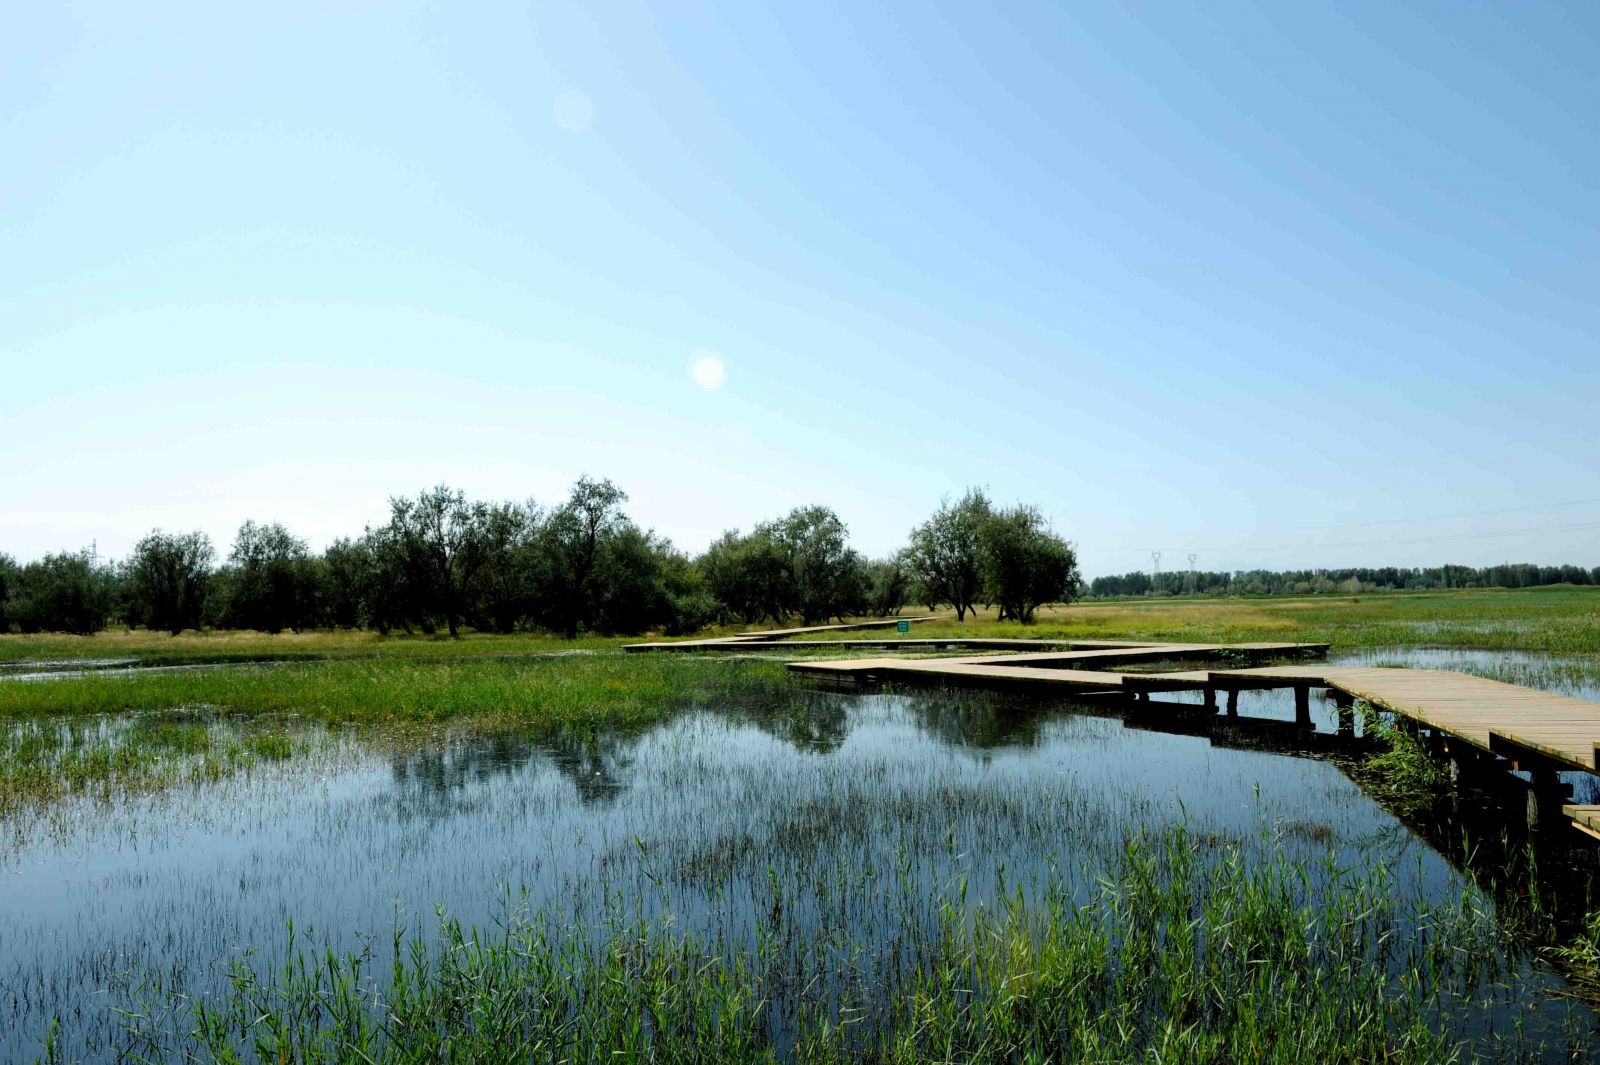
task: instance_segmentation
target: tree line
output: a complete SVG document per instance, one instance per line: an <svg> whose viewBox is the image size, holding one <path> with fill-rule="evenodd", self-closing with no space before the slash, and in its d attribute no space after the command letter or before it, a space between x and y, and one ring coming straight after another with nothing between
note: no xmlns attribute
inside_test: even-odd
<svg viewBox="0 0 1600 1065"><path fill-rule="evenodd" d="M1600 585L1600 566L1589 568L1572 565L1543 566L1529 563L1506 563L1483 567L1448 564L1433 568L1361 567L1273 571L1256 569L1225 572L1180 570L1158 573L1142 571L1096 577L1087 590L1094 597L1206 595L1350 594L1366 592L1476 588L1520 588L1559 584Z"/></svg>
<svg viewBox="0 0 1600 1065"><path fill-rule="evenodd" d="M1074 547L1052 530L1036 506L997 507L977 488L942 507L911 532L908 546L885 558L869 559L850 546L846 525L827 506L804 505L748 531L729 530L695 558L626 516L627 495L608 480L584 477L560 504L475 501L446 486L391 500L388 520L315 551L281 524L246 521L223 558L205 533L151 531L123 561L101 564L88 552L62 552L22 565L0 553L0 631L92 633L113 624L177 633L193 629L247 629L273 633L321 628L368 628L385 634L544 631L562 634L689 633L711 625L797 618L808 625L860 615L893 616L910 604L953 605L962 617L979 603L998 607L1000 616L1030 623L1039 605L1072 601L1082 589Z"/></svg>

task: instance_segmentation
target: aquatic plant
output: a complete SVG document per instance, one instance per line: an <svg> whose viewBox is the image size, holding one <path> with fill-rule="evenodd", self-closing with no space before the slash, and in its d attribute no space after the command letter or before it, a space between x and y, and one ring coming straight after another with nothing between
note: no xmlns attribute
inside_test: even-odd
<svg viewBox="0 0 1600 1065"><path fill-rule="evenodd" d="M518 910L494 929L470 928L443 914L433 940L396 930L386 970L366 954L309 949L291 941L282 967L262 975L245 959L233 965L224 996L188 1003L189 1024L153 1026L159 1008L136 1003L125 1009L124 1050L138 1058L226 1062L333 1061L663 1061L1127 1061L1242 1062L1333 1061L1440 1062L1488 1050L1497 1055L1538 1052L1524 1033L1483 1031L1455 1011L1493 982L1504 964L1490 913L1469 893L1439 905L1402 892L1380 865L1327 869L1316 879L1288 857L1197 839L1181 826L1161 835L1130 831L1087 899L1059 883L1035 898L1011 889L988 907L970 905L964 879L941 890L932 930L911 933L893 956L866 958L827 942L795 943L785 933L786 911L805 899L774 894L752 944L676 931L668 921L630 917L615 903L596 919L570 925Z"/></svg>

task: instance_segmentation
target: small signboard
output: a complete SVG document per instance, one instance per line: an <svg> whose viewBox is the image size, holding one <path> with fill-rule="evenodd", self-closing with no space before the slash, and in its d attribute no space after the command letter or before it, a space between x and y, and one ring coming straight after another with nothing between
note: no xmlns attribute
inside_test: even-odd
<svg viewBox="0 0 1600 1065"><path fill-rule="evenodd" d="M901 634L909 633L910 625L908 620L901 619L897 622L896 631Z"/></svg>

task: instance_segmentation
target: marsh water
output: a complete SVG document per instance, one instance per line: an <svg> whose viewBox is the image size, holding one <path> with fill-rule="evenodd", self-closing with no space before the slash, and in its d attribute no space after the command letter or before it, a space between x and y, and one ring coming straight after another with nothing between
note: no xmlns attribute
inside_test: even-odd
<svg viewBox="0 0 1600 1065"><path fill-rule="evenodd" d="M833 693L794 688L748 704L698 706L644 731L546 738L445 733L422 741L301 728L296 758L112 802L80 797L12 816L0 843L0 1060L31 1060L52 1024L65 1055L114 1061L130 1029L178 1024L189 1003L220 992L227 966L238 961L270 973L294 943L374 955L380 970L396 929L426 937L441 912L486 928L528 911L575 925L622 913L737 944L751 939L779 893L803 936L845 936L863 956L888 965L907 923L933 924L959 883L962 906L995 906L998 894L1065 883L1087 901L1104 856L1123 847L1130 824L1155 833L1180 824L1195 839L1236 840L1300 857L1311 882L1338 867L1369 865L1393 877L1394 891L1443 901L1464 893L1493 908L1452 864L1357 787L1339 764L1326 759L1222 746L1207 738L1129 727L1097 705L1016 701L989 692ZM1550 1054L1595 1032L1594 1014L1565 995L1560 977L1505 938L1503 972L1439 1020L1473 1038L1515 1026L1549 1037ZM1293 717L1286 693L1250 693L1247 712ZM117 722L101 722L108 743L116 743Z"/></svg>

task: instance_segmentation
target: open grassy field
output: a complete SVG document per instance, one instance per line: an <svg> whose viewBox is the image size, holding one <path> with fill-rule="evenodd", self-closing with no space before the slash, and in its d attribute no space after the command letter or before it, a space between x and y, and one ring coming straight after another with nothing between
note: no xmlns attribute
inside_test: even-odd
<svg viewBox="0 0 1600 1065"><path fill-rule="evenodd" d="M1574 654L1600 653L1600 587L1557 586L1517 590L1501 589L1267 598L1172 598L1084 602L1040 609L1033 625L995 621L992 608L958 621L953 616L914 625L920 636L1009 636L1030 638L1135 639L1224 642L1268 640L1327 642L1337 651L1387 646L1436 646ZM269 635L255 632L186 632L178 636L142 630L115 630L84 637L53 634L0 636L0 663L36 660L129 658L141 661L236 661L320 658L468 659L616 648L641 638L588 636L571 641L547 634L466 633L462 638L340 630ZM775 626L738 624L702 631L697 639ZM874 634L841 630L807 638L860 639ZM906 616L922 613L914 606Z"/></svg>
<svg viewBox="0 0 1600 1065"><path fill-rule="evenodd" d="M1177 598L1088 602L1040 610L1033 625L994 621L992 609L958 622L953 618L914 625L916 635L1100 639L1140 639L1206 642L1277 640L1330 643L1335 651L1385 647L1438 646L1571 654L1600 654L1600 587L1555 586L1520 590L1471 590L1361 595L1264 598ZM835 633L820 638L848 638L859 634Z"/></svg>
<svg viewBox="0 0 1600 1065"><path fill-rule="evenodd" d="M133 659L143 662L172 661L236 661L341 658L409 658L454 659L616 647L638 638L585 636L573 641L547 634L512 634L468 633L457 640L444 635L385 635L365 630L318 630L272 634L249 631L187 631L177 636L140 629L115 629L88 636L58 634L0 635L0 663L88 659Z"/></svg>

